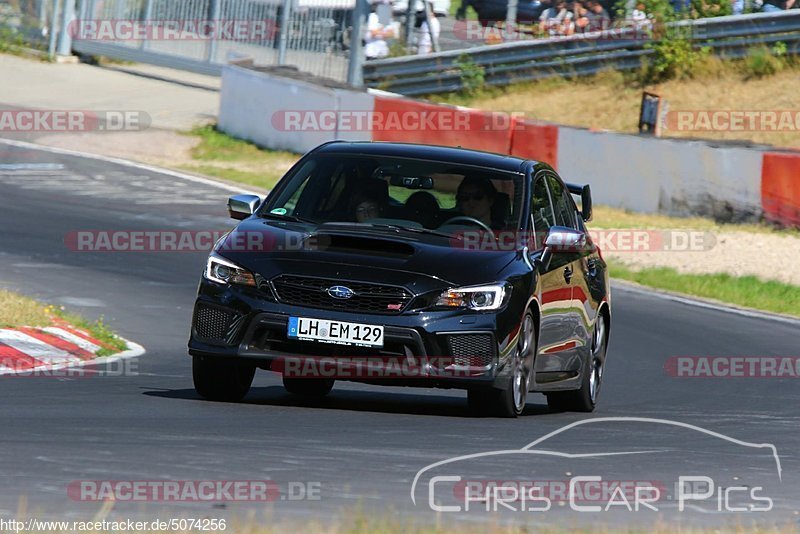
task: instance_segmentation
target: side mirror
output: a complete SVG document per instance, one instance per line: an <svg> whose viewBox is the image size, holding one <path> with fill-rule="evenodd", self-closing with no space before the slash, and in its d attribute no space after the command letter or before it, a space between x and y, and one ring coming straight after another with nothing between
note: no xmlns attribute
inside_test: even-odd
<svg viewBox="0 0 800 534"><path fill-rule="evenodd" d="M592 217L592 199L590 187L588 184L583 186L581 193L581 214L584 221L587 222L591 221Z"/></svg>
<svg viewBox="0 0 800 534"><path fill-rule="evenodd" d="M577 252L584 250L587 245L587 238L585 233L580 231L565 227L555 226L550 228L550 230L545 241L545 250L550 249L552 253Z"/></svg>
<svg viewBox="0 0 800 534"><path fill-rule="evenodd" d="M245 219L253 214L261 203L261 198L254 195L236 195L230 197L227 204L229 216L234 219L241 220Z"/></svg>
<svg viewBox="0 0 800 534"><path fill-rule="evenodd" d="M592 203L591 190L589 185L579 185L568 183L566 185L570 193L574 195L580 195L581 201L581 216L584 221L589 222L592 218Z"/></svg>

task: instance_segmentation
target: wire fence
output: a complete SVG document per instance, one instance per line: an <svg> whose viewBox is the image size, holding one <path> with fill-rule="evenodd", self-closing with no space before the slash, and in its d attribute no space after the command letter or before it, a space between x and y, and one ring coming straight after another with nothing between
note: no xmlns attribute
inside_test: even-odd
<svg viewBox="0 0 800 534"><path fill-rule="evenodd" d="M54 27L59 36L59 54L64 46L80 54L106 56L114 59L147 63L216 75L230 58L250 57L259 65L291 65L304 72L339 81L346 81L349 56L351 18L355 0L0 0L0 42L47 43Z"/></svg>

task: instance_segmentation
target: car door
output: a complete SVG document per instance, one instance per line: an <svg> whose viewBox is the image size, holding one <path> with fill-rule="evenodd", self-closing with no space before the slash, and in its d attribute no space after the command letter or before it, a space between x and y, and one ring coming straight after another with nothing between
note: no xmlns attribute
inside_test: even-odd
<svg viewBox="0 0 800 534"><path fill-rule="evenodd" d="M538 296L541 312L538 353L535 364L536 382L540 383L548 379L547 373L557 373L568 368L573 357L569 341L575 322L573 305L572 286L564 277L564 269L571 264L571 259L565 253L553 254L547 269L539 275L540 279ZM550 228L558 225L548 184L547 173L541 172L535 175L530 206L535 238L533 257L541 256L545 239Z"/></svg>
<svg viewBox="0 0 800 534"><path fill-rule="evenodd" d="M594 247L588 246L575 251L571 251L563 254L564 274L569 273L569 283L572 289L572 297L569 339L575 342L576 348L587 347L591 340L592 327L597 309L597 303L592 299L589 285L592 271L591 250ZM586 229L581 216L568 190L560 179L554 174L549 174L547 178L553 204L556 222L560 225L585 233Z"/></svg>

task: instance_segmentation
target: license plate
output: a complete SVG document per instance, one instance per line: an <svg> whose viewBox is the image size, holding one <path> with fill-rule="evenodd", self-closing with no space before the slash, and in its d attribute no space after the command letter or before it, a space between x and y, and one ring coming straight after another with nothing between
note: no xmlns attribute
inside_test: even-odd
<svg viewBox="0 0 800 534"><path fill-rule="evenodd" d="M345 322L331 320L296 317L289 317L287 336L292 339L315 341L344 345L374 347L383 347L384 327L380 326Z"/></svg>

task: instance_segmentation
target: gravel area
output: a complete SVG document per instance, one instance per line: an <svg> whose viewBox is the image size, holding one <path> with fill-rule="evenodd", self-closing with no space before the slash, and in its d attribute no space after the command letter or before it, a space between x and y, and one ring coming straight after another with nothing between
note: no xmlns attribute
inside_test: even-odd
<svg viewBox="0 0 800 534"><path fill-rule="evenodd" d="M797 267L800 262L800 237L766 232L726 231L711 231L704 234L711 237L709 246L701 250L677 251L603 251L604 257L618 261L634 269L653 267L671 267L684 274L700 274L727 273L734 276L752 275L765 280L772 280L800 286L800 271ZM685 233L684 229L675 232Z"/></svg>

